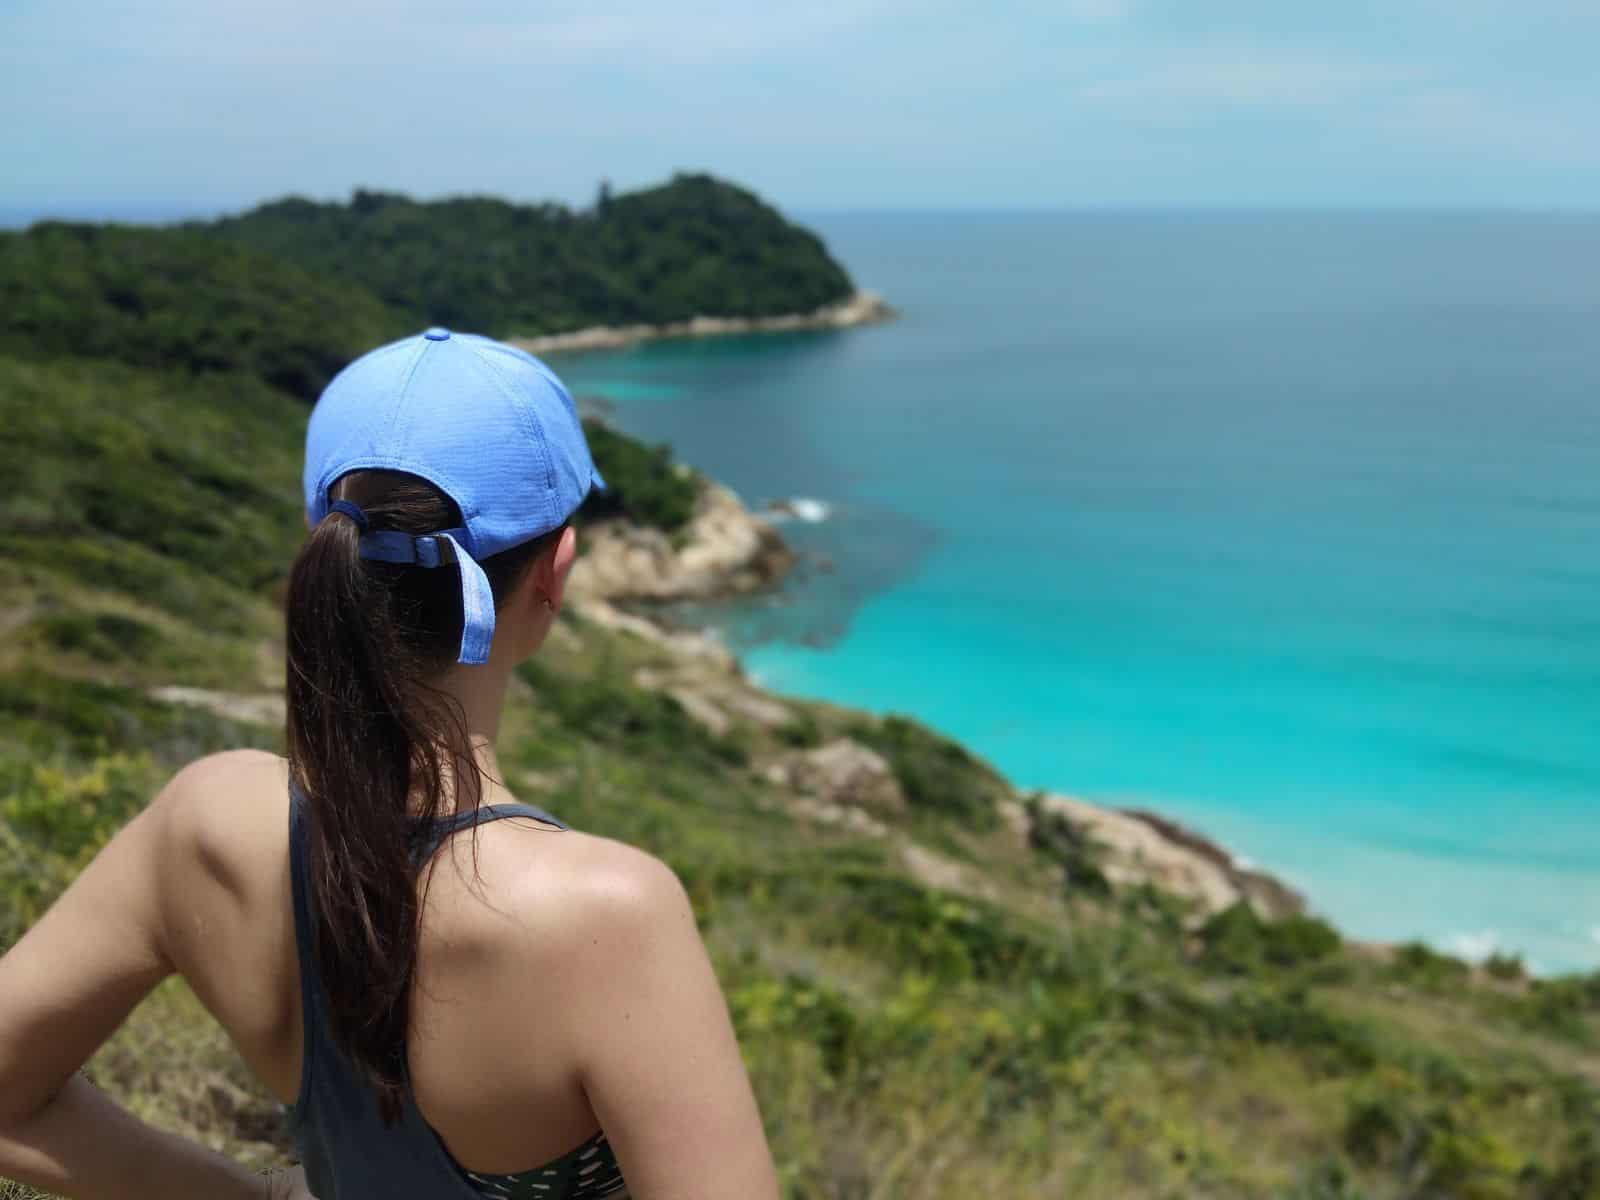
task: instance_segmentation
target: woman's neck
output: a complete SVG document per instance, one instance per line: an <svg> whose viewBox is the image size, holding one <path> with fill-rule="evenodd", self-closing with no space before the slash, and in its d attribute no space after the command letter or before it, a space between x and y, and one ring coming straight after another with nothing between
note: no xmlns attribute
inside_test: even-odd
<svg viewBox="0 0 1600 1200"><path fill-rule="evenodd" d="M453 666L435 685L460 704L477 766L482 780L498 780L502 777L495 747L509 679L510 671L492 659L489 663L471 666ZM440 816L445 816L455 809L457 788L446 788L445 795L449 811L441 811ZM490 802L486 792L481 798L483 802Z"/></svg>

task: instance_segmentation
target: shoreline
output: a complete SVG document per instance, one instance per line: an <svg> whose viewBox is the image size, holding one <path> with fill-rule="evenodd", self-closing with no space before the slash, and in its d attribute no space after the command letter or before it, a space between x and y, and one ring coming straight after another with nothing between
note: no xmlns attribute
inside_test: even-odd
<svg viewBox="0 0 1600 1200"><path fill-rule="evenodd" d="M648 341L845 329L886 322L900 315L874 291L858 290L845 300L807 312L764 317L735 317L697 316L686 321L620 326L593 326L563 333L505 339L510 344L535 355L587 352L620 349Z"/></svg>
<svg viewBox="0 0 1600 1200"><path fill-rule="evenodd" d="M1416 940L1480 973L1491 956L1519 959L1530 977L1557 977L1583 971L1582 962L1553 961L1513 938L1488 945L1481 954L1464 949L1442 933L1407 937L1354 931L1321 902L1321 891L1310 881L1232 848L1224 837L1173 812L1142 802L1127 804L1066 792L1041 791L1046 808L1071 822L1109 852L1108 876L1124 887L1149 881L1214 911L1234 900L1245 900L1261 914L1314 916L1331 924L1353 951L1373 960L1388 961ZM610 595L592 597L604 608L621 605L599 623L617 625L663 644L714 672L742 676L742 690L752 693L751 703L851 705L813 693L790 693L750 673L745 656L732 650L710 613L688 621L660 610L660 602L691 597L712 606L750 591L782 586L788 571L782 568L748 575L730 560L740 557L736 550L709 571L724 583L741 576L741 585L691 589L661 588L677 570L664 571L661 561L634 563L634 570L649 568L649 586L631 586L622 570L611 574ZM774 509L745 509L733 495L708 480L708 487L722 493L723 520L773 528ZM692 684L679 687L676 695L693 716L724 701L725 695ZM1018 811L1009 818L1024 837L1028 827ZM1030 791L1008 780L1018 803ZM724 538L729 550L745 539ZM707 545L690 556L704 560Z"/></svg>

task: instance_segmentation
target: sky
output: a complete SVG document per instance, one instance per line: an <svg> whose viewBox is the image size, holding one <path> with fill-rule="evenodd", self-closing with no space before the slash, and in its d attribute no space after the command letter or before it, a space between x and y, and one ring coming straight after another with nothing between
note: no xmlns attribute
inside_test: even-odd
<svg viewBox="0 0 1600 1200"><path fill-rule="evenodd" d="M423 5L401 0L143 0L0 0L0 210L227 209L290 193L337 199L358 185L433 195L472 193L588 204L603 177L619 190L664 180L677 170L706 170L748 185L788 210L1135 207L1600 207L1600 0L823 0L794 4L682 0L461 0Z"/></svg>

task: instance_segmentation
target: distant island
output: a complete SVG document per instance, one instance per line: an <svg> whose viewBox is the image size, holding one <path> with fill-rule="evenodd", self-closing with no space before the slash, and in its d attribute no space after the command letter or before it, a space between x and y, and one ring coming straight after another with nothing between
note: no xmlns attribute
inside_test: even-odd
<svg viewBox="0 0 1600 1200"><path fill-rule="evenodd" d="M603 185L589 210L474 196L421 202L399 194L358 189L347 203L323 203L291 196L234 216L161 227L43 220L22 232L0 233L0 352L30 358L67 355L200 370L246 369L292 394L311 399L344 361L379 343L433 324L519 340L539 350L614 344L647 335L832 327L879 319L889 311L876 297L861 292L819 239L743 188L704 174L682 173L660 186L614 196Z"/></svg>

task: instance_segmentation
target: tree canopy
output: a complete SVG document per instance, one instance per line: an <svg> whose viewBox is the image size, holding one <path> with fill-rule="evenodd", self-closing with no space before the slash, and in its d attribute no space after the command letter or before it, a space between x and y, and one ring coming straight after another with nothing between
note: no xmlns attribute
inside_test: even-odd
<svg viewBox="0 0 1600 1200"><path fill-rule="evenodd" d="M814 234L792 224L750 192L704 175L680 175L665 185L619 196L603 189L592 211L471 196L423 203L394 193L357 190L347 204L284 198L235 217L164 227L42 222L23 232L0 234L0 352L33 359L73 356L195 371L243 370L301 398L312 398L344 362L374 346L434 323L502 337L560 331L596 324L666 323L699 315L758 316L807 311L851 294L852 282Z"/></svg>
<svg viewBox="0 0 1600 1200"><path fill-rule="evenodd" d="M558 332L595 324L665 323L705 315L755 317L807 311L850 295L852 282L815 235L791 223L752 193L704 174L680 174L667 184L618 196L603 187L592 210L576 211L557 204L526 205L488 197L459 197L423 203L394 193L359 190L342 205L289 197L198 228L300 265L342 283L361 286L417 323L434 323L502 336Z"/></svg>

